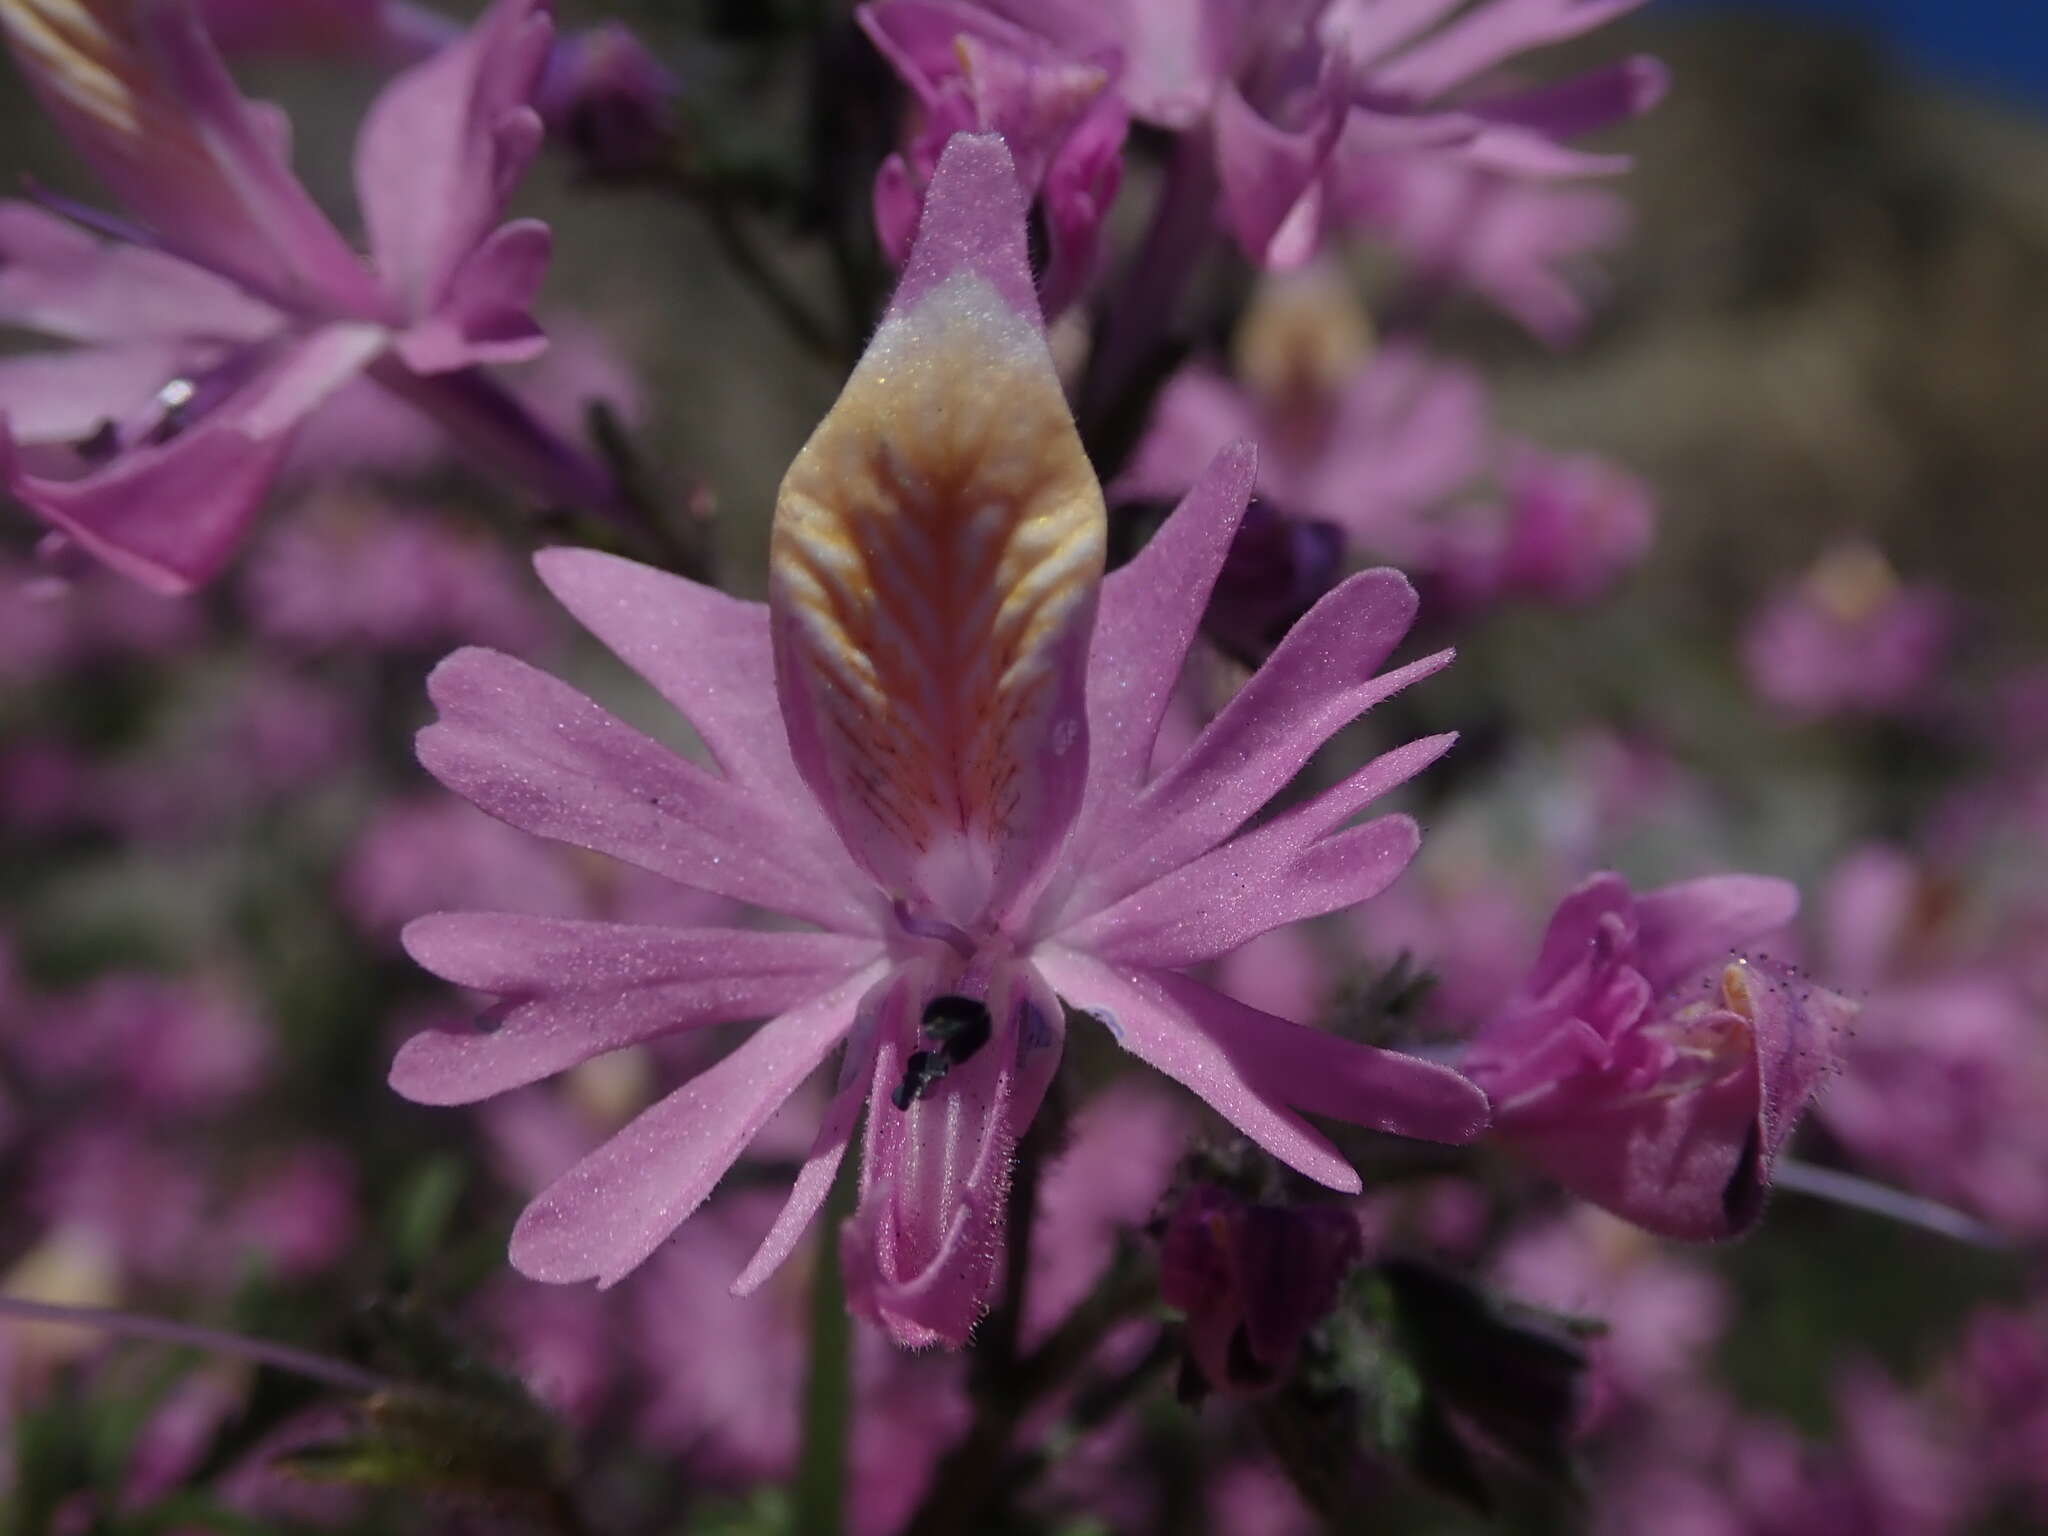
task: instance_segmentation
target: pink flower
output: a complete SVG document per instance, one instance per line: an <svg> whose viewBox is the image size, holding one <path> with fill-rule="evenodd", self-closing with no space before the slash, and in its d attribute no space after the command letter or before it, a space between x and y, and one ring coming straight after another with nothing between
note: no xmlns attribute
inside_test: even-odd
<svg viewBox="0 0 2048 1536"><path fill-rule="evenodd" d="M1600 596L1648 553L1655 522L1655 500L1643 482L1590 455L1555 455L1522 443L1509 450L1503 466L1504 494L1498 507L1450 521L1428 563L1449 605L1464 611L1518 598L1565 604L1585 604Z"/></svg>
<svg viewBox="0 0 2048 1536"><path fill-rule="evenodd" d="M1772 1162L1838 1051L1838 1037L1855 1005L1735 949L1783 927L1797 911L1797 892L1783 881L1726 875L1682 883L1637 897L1615 874L1591 878L1564 900L1551 922L1535 969L1516 999L1481 1030L1462 1066L1490 1094L1500 1137L1573 1192L1655 1232L1694 1240L1730 1236L1759 1215Z"/></svg>
<svg viewBox="0 0 2048 1536"><path fill-rule="evenodd" d="M1882 715L1906 712L1921 701L1947 658L1954 634L1955 612L1947 595L1931 587L1902 585L1882 555L1865 544L1836 547L1819 558L1798 585L1774 598L1752 622L1742 645L1751 685L1767 702L1788 716L1809 719L1841 714Z"/></svg>
<svg viewBox="0 0 2048 1536"><path fill-rule="evenodd" d="M1253 1393L1284 1379L1309 1331L1335 1308L1346 1276L1364 1259L1363 1235L1354 1212L1339 1206L1286 1206L1253 1204L1217 1186L1201 1183L1182 1191L1168 1212L1160 1239L1160 1296L1185 1315L1188 1347L1210 1389Z"/></svg>
<svg viewBox="0 0 2048 1536"><path fill-rule="evenodd" d="M1263 283L1235 337L1235 380L1202 363L1183 370L1161 392L1141 444L1109 492L1116 501L1171 501L1192 487L1217 451L1245 438L1259 446L1256 492L1289 519L1333 524L1354 551L1411 566L1422 560L1437 538L1427 519L1484 472L1494 448L1483 383L1474 372L1403 345L1373 346L1361 308L1345 277L1319 268Z"/></svg>
<svg viewBox="0 0 2048 1536"><path fill-rule="evenodd" d="M1406 817L1346 821L1446 749L1446 737L1403 746L1248 833L1241 830L1333 732L1446 657L1375 675L1413 617L1413 592L1391 572L1359 575L1326 596L1182 756L1148 773L1154 736L1253 478L1249 453L1228 452L1137 560L1103 580L1104 506L1053 373L1025 258L1023 198L1008 155L994 138L958 136L942 155L905 279L866 356L783 482L772 542L769 603L752 605L610 556L560 549L539 558L549 588L691 719L718 769L688 763L549 677L493 652L457 652L429 684L443 717L420 737L421 760L444 782L502 819L814 926L804 931L688 930L479 914L427 917L407 929L408 948L429 970L502 999L490 1033L418 1035L394 1063L394 1086L421 1102L468 1103L669 1031L770 1016L742 1046L646 1112L538 1197L514 1229L512 1262L536 1279L611 1283L645 1260L699 1204L787 1096L839 1050L832 1102L788 1204L737 1284L752 1290L787 1256L825 1196L866 1102L860 1208L844 1234L854 1304L907 1343L964 1340L995 1282L1010 1154L1058 1066L1068 1004L1097 1016L1130 1051L1189 1086L1275 1155L1332 1187L1355 1192L1359 1178L1300 1111L1448 1141L1470 1138L1485 1122L1478 1091L1446 1068L1348 1043L1234 1003L1184 974L1270 928L1355 904L1382 889L1411 857L1418 834Z"/></svg>
<svg viewBox="0 0 2048 1536"><path fill-rule="evenodd" d="M912 94L920 118L907 151L889 157L878 174L873 197L877 230L884 248L899 266L908 258L926 187L946 143L954 132L994 132L1002 135L1027 193L1042 204L1050 254L1038 286L1045 315L1054 317L1079 295L1096 264L1101 226L1121 179L1121 153L1129 116L1110 84L1114 59L1070 59L1044 39L965 0L882 0L859 7L857 20Z"/></svg>
<svg viewBox="0 0 2048 1536"><path fill-rule="evenodd" d="M1467 279L1549 335L1570 329L1578 307L1547 265L1610 236L1614 213L1584 203L1547 205L1542 196L1557 182L1622 170L1626 159L1571 150L1566 141L1638 115L1661 97L1666 77L1656 62L1637 57L1540 88L1503 80L1499 67L1517 55L1586 34L1636 7L1640 0L1493 0L1468 7L1333 0L981 0L971 8L1044 38L1066 59L1111 69L1113 88L1134 119L1208 139L1224 222L1252 261L1287 267L1311 257L1330 228L1363 226L1414 255L1426 275ZM1463 264L1447 261L1447 203L1485 240ZM1525 199L1508 189L1537 188Z"/></svg>
<svg viewBox="0 0 2048 1536"><path fill-rule="evenodd" d="M534 103L552 134L564 142L585 168L600 174L627 174L645 169L672 147L677 81L626 27L613 21L560 39L553 48ZM411 65L433 54L462 36L463 22L428 6L395 0L200 0L209 34L224 54L360 58L394 67Z"/></svg>
<svg viewBox="0 0 2048 1536"><path fill-rule="evenodd" d="M577 504L607 506L610 482L535 424L475 366L534 357L546 343L527 311L548 262L549 232L535 220L500 223L507 198L537 149L542 124L530 104L552 33L542 0L500 0L471 31L396 79L372 107L357 143L357 187L372 257L359 258L291 174L275 112L241 97L187 0L141 7L18 0L0 8L0 28L33 91L140 227L76 210L105 240L28 203L0 204L0 320L79 344L76 350L0 361L0 483L64 537L148 586L178 593L210 579L237 547L302 422L347 383L367 375L445 424L466 450Z"/></svg>

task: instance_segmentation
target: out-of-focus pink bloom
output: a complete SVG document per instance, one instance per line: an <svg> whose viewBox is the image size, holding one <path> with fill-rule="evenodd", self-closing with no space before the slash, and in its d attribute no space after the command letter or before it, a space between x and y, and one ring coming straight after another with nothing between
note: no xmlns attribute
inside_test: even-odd
<svg viewBox="0 0 2048 1536"><path fill-rule="evenodd" d="M1497 1281L1516 1299L1569 1315L1599 1319L1605 1330L1590 1343L1591 1375L1585 1400L1586 1428L1615 1425L1617 1413L1684 1411L1729 1319L1730 1306L1724 1285L1710 1270L1599 1211L1581 1207L1569 1215L1513 1236L1495 1261Z"/></svg>
<svg viewBox="0 0 2048 1536"><path fill-rule="evenodd" d="M1335 1308L1345 1278L1365 1255L1358 1217L1342 1206L1286 1206L1253 1204L1212 1184L1196 1184L1182 1191L1166 1215L1159 1243L1160 1296L1185 1315L1187 1346L1211 1389L1226 1392L1257 1392L1284 1378L1309 1331Z"/></svg>
<svg viewBox="0 0 2048 1536"><path fill-rule="evenodd" d="M121 1118L139 1113L175 1119L219 1110L256 1087L266 1062L268 1039L258 1020L223 986L140 974L117 974L101 978L75 993L24 1004L12 1027L0 1036L18 1070L35 1084L40 1098L85 1094Z"/></svg>
<svg viewBox="0 0 2048 1536"><path fill-rule="evenodd" d="M1947 1385L1960 1409L1962 1432L1973 1453L1974 1462L1992 1488L2016 1492L2036 1519L2048 1520L2048 1316L2037 1306L2030 1314L1988 1308L1971 1319L1949 1368Z"/></svg>
<svg viewBox="0 0 2048 1536"><path fill-rule="evenodd" d="M308 1145L290 1151L262 1171L236 1202L225 1226L237 1251L261 1253L274 1272L287 1279L317 1274L341 1261L355 1239L360 1227L355 1163L339 1146Z"/></svg>
<svg viewBox="0 0 2048 1536"><path fill-rule="evenodd" d="M379 809L365 827L340 876L338 890L344 910L363 929L390 935L411 919L454 907L480 905L503 911L540 913L584 910L584 892L560 854L457 801L437 798L392 802Z"/></svg>
<svg viewBox="0 0 2048 1536"><path fill-rule="evenodd" d="M1425 518L1484 472L1493 448L1484 385L1469 368L1435 361L1409 346L1373 346L1355 297L1340 274L1315 269L1263 284L1236 337L1236 382L1205 365L1190 366L1167 384L1131 462L1109 489L1113 501L1169 501L1187 492L1217 452L1234 441L1250 439L1260 447L1255 493L1291 519L1327 522L1340 528L1354 551L1412 566L1427 554L1435 537Z"/></svg>
<svg viewBox="0 0 2048 1536"><path fill-rule="evenodd" d="M25 1205L44 1230L71 1240L82 1240L110 1259L116 1282L132 1277L159 1283L189 1280L203 1238L210 1237L207 1183L197 1162L165 1141L151 1139L119 1115L85 1119L36 1140Z"/></svg>
<svg viewBox="0 0 2048 1536"><path fill-rule="evenodd" d="M1654 61L1637 57L1541 88L1504 81L1498 67L1520 54L1582 35L1633 9L1640 0L1497 0L1472 6L1375 4L1367 0L1109 0L982 0L978 8L1039 34L1071 61L1114 61L1113 87L1135 119L1210 138L1224 221L1252 261L1282 268L1309 258L1331 227L1362 225L1413 251L1430 273L1472 279L1520 315L1554 330L1569 304L1540 275L1555 255L1591 242L1586 213L1494 205L1492 182L1537 186L1624 169L1625 159L1570 150L1566 141L1640 114L1662 96L1665 74ZM1487 239L1485 259L1447 269L1444 217L1428 205L1445 201L1455 184Z"/></svg>
<svg viewBox="0 0 2048 1536"><path fill-rule="evenodd" d="M471 913L424 918L406 930L408 949L433 972L502 999L489 1032L420 1034L399 1053L393 1085L421 1102L470 1103L634 1042L726 1021L771 1016L744 1045L649 1110L542 1194L514 1229L513 1263L536 1279L613 1282L645 1260L698 1205L789 1094L844 1043L830 1109L786 1208L737 1284L752 1290L787 1256L820 1205L867 1102L861 1207L844 1234L850 1296L906 1343L964 1339L996 1280L1010 1155L1059 1062L1067 1001L1100 1017L1127 1049L1195 1090L1268 1150L1313 1178L1355 1192L1359 1178L1300 1111L1451 1141L1484 1125L1481 1095L1448 1069L1352 1044L1236 1004L1184 974L1269 929L1353 905L1383 889L1412 855L1417 831L1405 817L1349 818L1442 753L1446 737L1403 746L1246 834L1240 831L1338 728L1448 658L1378 672L1413 618L1413 592L1391 571L1358 575L1320 602L1181 758L1151 773L1153 740L1253 478L1248 453L1229 453L1135 561L1103 580L1103 503L1052 371L1025 256L1024 205L1009 157L996 138L958 135L943 154L902 286L865 358L783 482L765 607L591 551L550 551L539 562L550 590L691 719L720 771L686 762L556 681L493 652L458 652L430 682L443 718L420 737L421 760L445 783L513 825L622 857L668 878L816 925L812 930L669 929Z"/></svg>
<svg viewBox="0 0 2048 1536"><path fill-rule="evenodd" d="M466 452L579 505L607 506L609 480L541 432L476 366L536 356L545 340L527 312L550 254L547 227L529 219L500 224L506 199L538 147L542 124L530 103L552 35L543 0L500 0L469 32L395 80L372 107L357 143L357 189L373 257L359 258L292 175L277 114L239 95L193 6L7 0L0 27L32 90L140 227L89 215L104 240L29 203L0 204L0 320L80 345L0 362L0 482L65 538L145 584L176 593L213 576L236 549L302 422L346 383L367 375L443 423Z"/></svg>
<svg viewBox="0 0 2048 1536"><path fill-rule="evenodd" d="M1588 319L1588 279L1572 271L1587 257L1622 242L1631 225L1624 199L1603 189L1522 180L1451 161L1427 149L1357 157L1346 167L1333 193L1336 223L1365 229L1403 253L1415 282L1427 289L1463 287L1482 295L1542 339L1558 346L1576 339Z"/></svg>
<svg viewBox="0 0 2048 1536"><path fill-rule="evenodd" d="M693 1474L715 1484L742 1485L788 1478L800 1450L800 1407L806 1364L804 1316L809 1299L801 1262L749 1303L729 1295L729 1278L770 1228L777 1206L765 1193L752 1190L721 1202L625 1287L635 1318L636 1353L652 1387L638 1430L652 1444L686 1456ZM917 1503L937 1457L964 1427L968 1412L956 1360L942 1357L912 1358L889 1349L878 1335L864 1332L854 1340L854 1398L861 1406L850 1431L849 1525L864 1536L885 1536L900 1530Z"/></svg>
<svg viewBox="0 0 2048 1536"><path fill-rule="evenodd" d="M2048 1233L2048 1127L2038 1109L2048 1098L2048 1043L2037 1010L2005 980L1989 970L1962 972L1882 989L1864 1004L1838 1080L1825 1101L1823 1115L1830 1130L1867 1166L1904 1181L1922 1194L1960 1204L2011 1232L2029 1237Z"/></svg>
<svg viewBox="0 0 2048 1536"><path fill-rule="evenodd" d="M1818 1453L1781 1425L1754 1422L1739 1429L1731 1448L1729 1485L1752 1536L1945 1536L1964 1527L1975 1499L1967 1468L1929 1420L1926 1407L1868 1365L1846 1370L1835 1392L1841 1444L1830 1453Z"/></svg>
<svg viewBox="0 0 2048 1536"><path fill-rule="evenodd" d="M1076 1116L1065 1150L1043 1172L1024 1327L1026 1346L1045 1335L1077 1305L1109 1265L1119 1241L1143 1227L1156 1208L1185 1149L1191 1125L1184 1106L1146 1084L1134 1080L1115 1083L1089 1101Z"/></svg>
<svg viewBox="0 0 2048 1536"><path fill-rule="evenodd" d="M1838 1038L1855 1006L1759 957L1735 952L1784 927L1797 912L1797 892L1783 881L1727 875L1683 883L1637 897L1615 874L1590 879L1564 900L1551 922L1535 969L1515 1000L1483 1028L1464 1056L1464 1069L1490 1094L1498 1136L1575 1193L1653 1231L1694 1240L1726 1237L1747 1228L1760 1212L1772 1162L1840 1048Z"/></svg>
<svg viewBox="0 0 2048 1536"><path fill-rule="evenodd" d="M552 49L534 102L548 129L587 169L597 174L630 174L650 168L673 148L678 81L624 24L611 22L560 38ZM266 55L354 58L396 67L417 63L462 37L463 22L428 6L394 0L200 0L209 34L227 56Z"/></svg>
<svg viewBox="0 0 2048 1536"><path fill-rule="evenodd" d="M1214 979L1219 990L1266 1013L1283 1018L1304 1021L1315 1019L1329 1000L1334 980L1333 967L1302 928L1290 927L1270 931L1251 940L1218 962Z"/></svg>
<svg viewBox="0 0 2048 1536"><path fill-rule="evenodd" d="M254 625L267 637L314 649L422 649L467 640L525 651L537 649L547 637L551 619L540 611L530 573L498 544L418 511L406 511L365 492L333 491L261 540L244 570L243 586Z"/></svg>
<svg viewBox="0 0 2048 1536"><path fill-rule="evenodd" d="M1041 204L1048 244L1048 262L1038 284L1045 316L1054 318L1079 296L1096 264L1101 226L1121 178L1121 152L1129 116L1110 83L1116 60L1069 58L1044 39L966 0L876 0L857 9L859 22L912 94L919 118L906 151L890 156L879 172L873 194L877 232L884 249L899 266L908 259L926 188L947 140L956 132L994 132L1005 140L1027 199Z"/></svg>
<svg viewBox="0 0 2048 1536"><path fill-rule="evenodd" d="M535 101L551 135L567 148L584 170L596 176L631 176L659 168L675 149L677 131L675 101L681 87L675 75L662 65L631 30L616 20L561 40L551 55Z"/></svg>
<svg viewBox="0 0 2048 1536"><path fill-rule="evenodd" d="M1428 565L1453 609L1468 610L1519 599L1583 605L1600 596L1647 554L1655 525L1655 501L1645 484L1605 461L1587 455L1554 455L1526 444L1510 449L1503 465L1503 493L1499 503L1447 521Z"/></svg>
<svg viewBox="0 0 2048 1536"><path fill-rule="evenodd" d="M1954 605L1945 593L1925 585L1902 585L1882 555L1866 544L1842 545L1822 556L1795 587L1772 600L1752 621L1743 641L1743 657L1751 685L1763 699L1790 717L1812 719L1841 714L1885 715L1909 711L1922 701L1948 655L1955 630Z"/></svg>
<svg viewBox="0 0 2048 1536"><path fill-rule="evenodd" d="M350 761L362 726L345 697L314 677L264 664L231 676L205 679L190 700L179 700L145 747L101 768L91 791L95 817L130 838L187 845L284 798L335 779L337 765Z"/></svg>

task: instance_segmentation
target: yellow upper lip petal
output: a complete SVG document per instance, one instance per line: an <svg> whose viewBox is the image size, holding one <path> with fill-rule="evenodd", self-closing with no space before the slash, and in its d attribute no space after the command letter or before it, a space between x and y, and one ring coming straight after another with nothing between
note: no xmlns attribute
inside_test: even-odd
<svg viewBox="0 0 2048 1536"><path fill-rule="evenodd" d="M1041 810L1041 758L1078 730L1078 683L1103 563L1105 515L1100 489L1084 454L1035 319L1018 314L978 273L961 271L886 322L834 407L790 468L779 497L771 549L771 599L783 617L790 664L816 715L829 807L872 874L898 891L948 886L942 906L984 897L1006 844L1028 835ZM932 861L958 856L974 868L935 872Z"/></svg>

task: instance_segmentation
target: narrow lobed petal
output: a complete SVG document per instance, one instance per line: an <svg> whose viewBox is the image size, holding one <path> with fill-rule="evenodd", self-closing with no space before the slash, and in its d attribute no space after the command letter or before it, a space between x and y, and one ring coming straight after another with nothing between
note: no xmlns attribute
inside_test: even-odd
<svg viewBox="0 0 2048 1536"><path fill-rule="evenodd" d="M488 813L523 830L612 855L685 884L846 931L873 931L875 919L868 907L794 837L776 802L720 778L633 730L562 682L500 653L471 648L451 655L429 677L429 690L443 718L420 733L417 752L430 773Z"/></svg>
<svg viewBox="0 0 2048 1536"><path fill-rule="evenodd" d="M1183 866L1061 932L1061 941L1114 959L1163 966L1183 966L1218 957L1271 929L1356 905L1383 890L1404 870L1420 840L1418 830L1406 817L1383 818L1342 834L1331 831L1350 815L1434 762L1456 739L1447 735L1424 739L1381 756L1328 791Z"/></svg>
<svg viewBox="0 0 2048 1536"><path fill-rule="evenodd" d="M962 926L1002 914L1031 892L1064 837L1080 799L1088 762L1083 670L1105 549L1105 509L1045 347L1025 258L1022 196L1000 140L961 135L950 142L932 181L913 254L894 304L839 400L791 466L778 499L770 555L770 595L781 703L795 760L854 855L891 897L921 902Z"/></svg>
<svg viewBox="0 0 2048 1536"><path fill-rule="evenodd" d="M577 619L650 684L696 731L727 778L776 798L789 816L812 826L810 841L845 859L794 764L780 714L763 704L774 696L775 676L767 607L631 560L591 550L566 548L541 551L534 564L545 586Z"/></svg>
<svg viewBox="0 0 2048 1536"><path fill-rule="evenodd" d="M702 1203L776 1109L827 1056L850 1028L858 1001L885 973L878 963L764 1025L734 1052L651 1107L544 1191L524 1210L512 1234L511 1260L527 1277L554 1284L593 1279L606 1288L643 1262Z"/></svg>
<svg viewBox="0 0 2048 1536"><path fill-rule="evenodd" d="M425 320L444 308L474 309L482 296L463 291L466 281L505 291L502 273L464 269L499 220L510 193L540 148L544 126L532 104L554 33L544 0L499 0L489 11L455 41L394 79L372 106L357 141L355 173L358 193L378 270L411 320Z"/></svg>
<svg viewBox="0 0 2048 1536"><path fill-rule="evenodd" d="M1106 962L1077 950L1049 947L1040 952L1039 967L1068 1003L1101 1018L1126 1049L1191 1089L1251 1139L1298 1171L1334 1189L1357 1193L1358 1175L1297 1111L1321 1114L1396 1134L1453 1142L1470 1140L1486 1127L1485 1095L1459 1074L1431 1063L1371 1048L1266 1015L1173 973Z"/></svg>
<svg viewBox="0 0 2048 1536"><path fill-rule="evenodd" d="M418 1103L472 1103L557 1073L606 1052L677 1031L771 1016L827 990L880 953L875 942L825 934L677 929L492 913L451 913L418 919L405 930L406 949L422 966L449 981L494 994L504 1001L490 1012L490 1028L423 1030L401 1048L390 1071L392 1088Z"/></svg>
<svg viewBox="0 0 2048 1536"><path fill-rule="evenodd" d="M1334 734L1378 702L1448 663L1452 653L1441 652L1394 671L1374 675L1411 624L1417 602L1412 587L1396 571L1380 570L1355 575L1323 597L1288 633L1269 659L1178 759L1149 783L1073 899L1098 906L1118 899L1215 847L1273 798Z"/></svg>

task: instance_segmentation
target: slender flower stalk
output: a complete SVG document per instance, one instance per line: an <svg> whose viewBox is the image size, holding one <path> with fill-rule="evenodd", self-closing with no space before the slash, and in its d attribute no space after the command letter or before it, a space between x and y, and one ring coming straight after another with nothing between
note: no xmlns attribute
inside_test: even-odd
<svg viewBox="0 0 2048 1536"><path fill-rule="evenodd" d="M514 1229L513 1264L539 1280L613 1282L644 1261L703 1200L786 1096L837 1052L833 1098L786 1208L736 1287L754 1289L787 1257L822 1202L865 1111L858 1210L842 1233L851 1304L907 1344L963 1342L997 1284L1011 1156L1058 1068L1069 1006L1098 1018L1128 1050L1188 1086L1275 1155L1334 1189L1357 1191L1360 1179L1302 1112L1430 1139L1466 1141L1486 1124L1482 1095L1447 1068L1351 1043L1232 1002L1186 973L1270 929L1356 904L1386 887L1414 853L1418 831L1407 817L1350 818L1443 753L1448 736L1396 747L1316 797L1244 829L1332 734L1383 698L1445 665L1447 652L1381 673L1414 616L1414 593L1395 572L1369 571L1338 586L1292 630L1259 673L1182 754L1154 770L1152 744L1253 481L1250 452L1228 450L1140 557L1105 579L1103 502L1054 375L1026 256L1024 193L999 139L960 134L940 156L902 286L843 394L791 467L778 500L765 607L591 551L550 550L537 563L554 594L692 721L718 768L689 764L546 676L488 651L458 652L430 680L442 717L419 741L425 766L492 815L811 925L807 930L667 929L476 913L429 916L407 929L408 948L429 970L498 998L489 1032L421 1034L399 1053L393 1085L425 1103L472 1102L660 1034L765 1015L769 1022L542 1192Z"/></svg>
<svg viewBox="0 0 2048 1536"><path fill-rule="evenodd" d="M367 1396L392 1385L383 1377L341 1361L289 1346L230 1332L113 1308L60 1304L0 1295L0 1315L26 1324L61 1325L94 1329L115 1336L196 1349L291 1373L347 1393Z"/></svg>

